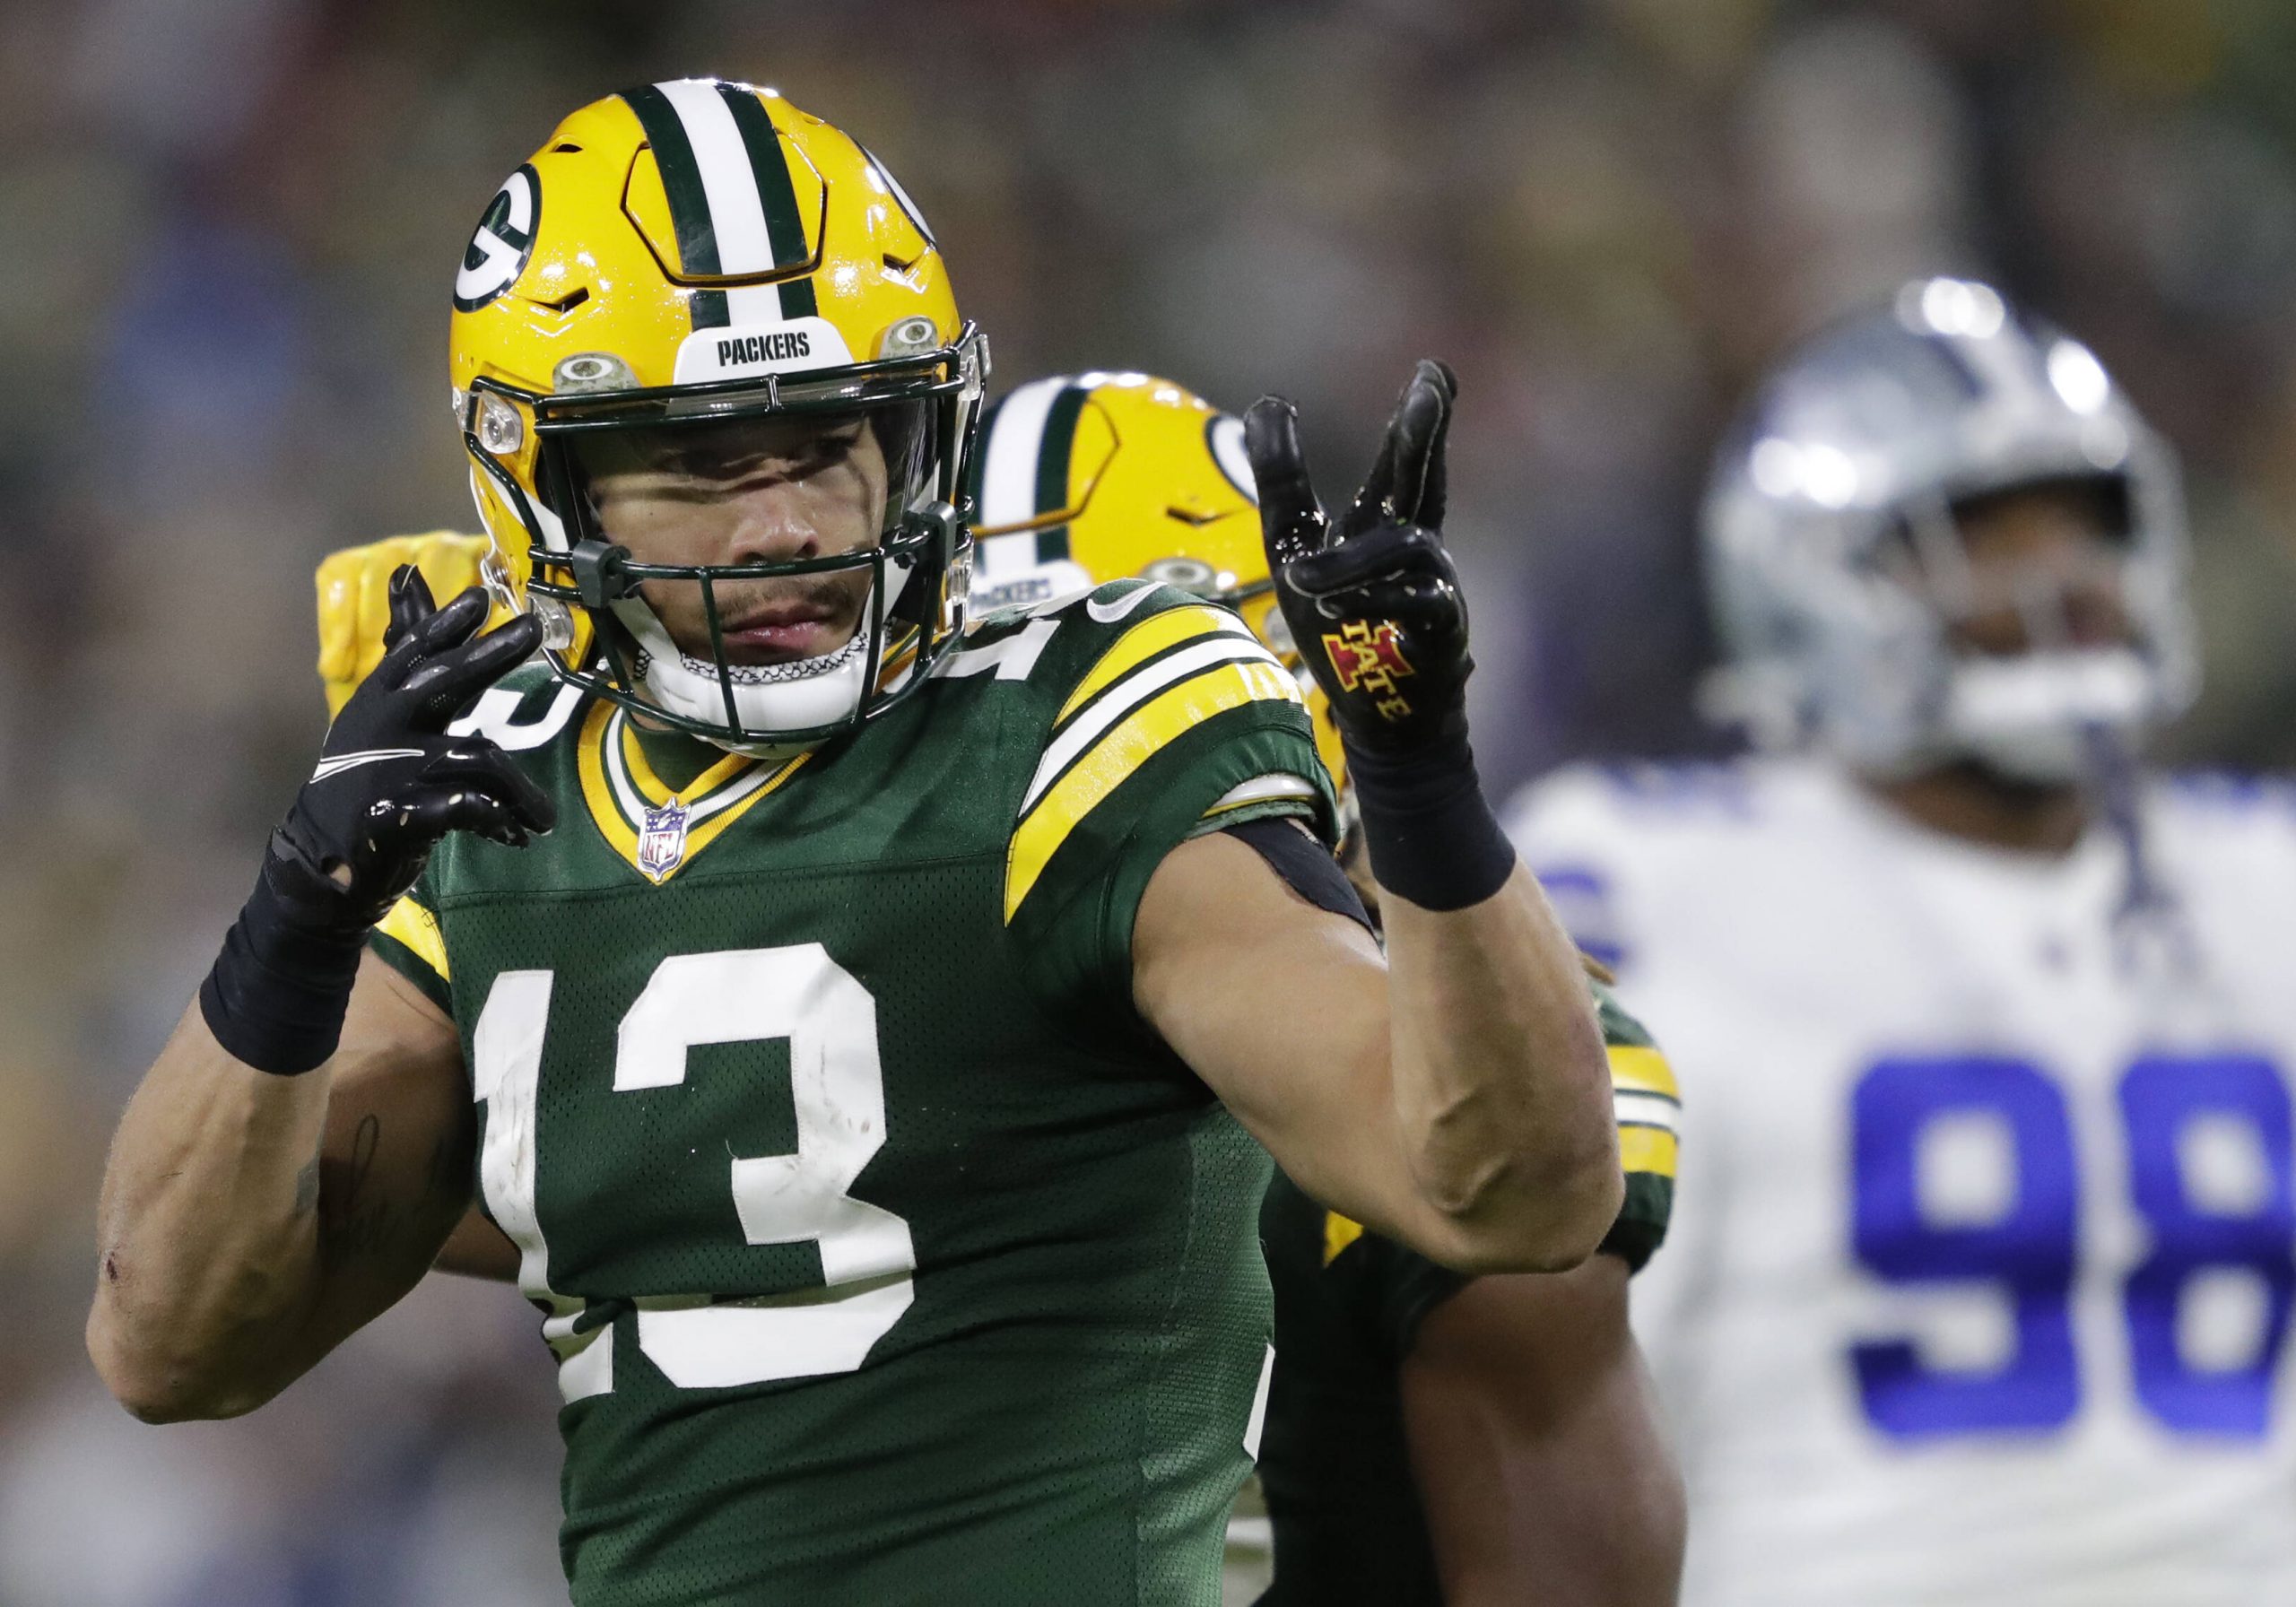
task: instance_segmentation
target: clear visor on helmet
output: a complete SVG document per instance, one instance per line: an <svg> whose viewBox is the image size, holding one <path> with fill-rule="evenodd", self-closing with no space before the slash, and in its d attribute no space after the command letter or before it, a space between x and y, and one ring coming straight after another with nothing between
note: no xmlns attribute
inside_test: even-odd
<svg viewBox="0 0 2296 1607"><path fill-rule="evenodd" d="M914 398L865 407L581 430L561 437L586 532L625 549L639 563L740 567L860 552L889 532L934 488L933 404Z"/></svg>
<svg viewBox="0 0 2296 1607"><path fill-rule="evenodd" d="M552 668L586 691L734 751L766 752L808 747L857 727L913 691L961 635L970 568L970 541L955 509L988 360L985 340L970 326L946 348L829 369L632 388L628 366L610 354L578 354L559 362L555 388L537 394L479 376L467 395L465 447L526 537L526 604L539 617ZM522 409L535 437L528 479L517 472ZM490 438L486 420L508 421Z"/></svg>
<svg viewBox="0 0 2296 1607"><path fill-rule="evenodd" d="M648 605L687 656L755 669L829 656L850 644L864 625L888 545L898 550L903 516L929 497L933 483L932 405L915 398L860 410L793 413L580 432L565 438L573 491L585 531L629 554L627 572Z"/></svg>
<svg viewBox="0 0 2296 1607"><path fill-rule="evenodd" d="M865 405L613 423L569 430L552 442L568 541L565 557L537 552L533 591L603 620L600 645L618 679L656 709L714 738L766 744L845 722L948 613L947 530L911 517L936 498L941 454L938 399L914 395Z"/></svg>

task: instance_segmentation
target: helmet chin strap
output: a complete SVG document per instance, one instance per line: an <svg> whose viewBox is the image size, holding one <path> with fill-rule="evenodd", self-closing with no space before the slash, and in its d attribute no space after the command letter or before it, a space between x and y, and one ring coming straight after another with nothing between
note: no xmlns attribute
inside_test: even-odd
<svg viewBox="0 0 2296 1607"><path fill-rule="evenodd" d="M2123 887L2109 916L2114 959L2123 975L2138 983L2185 984L2200 976L2200 951L2179 900L2156 873L2144 808L2136 743L2149 713L2140 680L2133 698L2124 672L2102 661L2135 655L2117 649L2109 653L2045 654L2017 660L1976 661L1958 666L1945 718L1919 753L1898 775L1957 761L1974 764L2007 786L2077 792L2120 851Z"/></svg>
<svg viewBox="0 0 2296 1607"><path fill-rule="evenodd" d="M1947 754L1975 759L2008 778L2036 786L2079 785L2092 772L2090 731L2126 734L2136 730L2150 712L2151 683L2144 660L2131 648L2046 651L2007 659L1963 658L1952 670L1935 743Z"/></svg>
<svg viewBox="0 0 2296 1607"><path fill-rule="evenodd" d="M2135 743L2152 710L2150 680L2141 656L2127 648L2044 651L2010 659L1969 659L1955 665L1934 751L1937 757L1972 760L2007 782L2029 786L2078 788L2122 852L2125 885L2112 915L2114 948L2123 970L2134 976L2190 977L2199 957L2178 900L2155 873L2143 806Z"/></svg>
<svg viewBox="0 0 2296 1607"><path fill-rule="evenodd" d="M2138 768L2128 729L2092 724L2080 733L2089 762L2085 786L2100 818L2122 848L2126 876L2123 895L2112 916L2115 955L2124 971L2135 976L2186 979L2200 971L2200 951L2179 901L2155 873L2144 817Z"/></svg>
<svg viewBox="0 0 2296 1607"><path fill-rule="evenodd" d="M887 636L881 632L876 652L870 651L868 623L873 604L865 598L856 635L826 654L768 666L725 666L722 673L732 681L734 705L744 726L761 733L757 741L705 736L717 747L753 758L787 758L820 743L776 742L770 734L776 728L796 730L834 723L858 706L875 682ZM645 600L634 590L611 603L613 612L638 644L641 657L632 673L646 695L671 713L709 721L724 717L725 694L719 665L687 654L678 647ZM883 610L890 616L912 578L909 567L890 565Z"/></svg>

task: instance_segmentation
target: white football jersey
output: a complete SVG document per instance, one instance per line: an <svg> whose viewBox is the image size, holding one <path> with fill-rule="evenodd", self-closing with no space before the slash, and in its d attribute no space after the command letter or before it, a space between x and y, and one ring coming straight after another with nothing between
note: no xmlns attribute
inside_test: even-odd
<svg viewBox="0 0 2296 1607"><path fill-rule="evenodd" d="M2252 1607L2296 1601L2296 1379L2289 1327L2296 1271L2291 1084L2296 1071L2296 795L2275 784L2164 782L2146 795L2150 852L2175 916L2124 921L2126 855L2103 830L2062 860L1987 850L1919 829L1815 762L1759 761L1740 766L1561 773L1517 802L1510 827L1573 932L1619 970L1621 999L1648 1024L1681 1078L1684 1104L1677 1201L1669 1241L1634 1287L1635 1317L1676 1426L1692 1494L1686 1602L1695 1607Z"/></svg>

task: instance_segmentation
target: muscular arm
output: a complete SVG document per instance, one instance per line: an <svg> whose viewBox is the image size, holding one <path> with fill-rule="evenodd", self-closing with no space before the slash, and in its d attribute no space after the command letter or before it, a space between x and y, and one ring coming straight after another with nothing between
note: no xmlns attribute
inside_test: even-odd
<svg viewBox="0 0 2296 1607"><path fill-rule="evenodd" d="M1480 1278L1429 1314L1400 1372L1405 1432L1447 1603L1462 1607L1540 1602L1557 1607L1669 1607L1675 1601L1686 1526L1681 1475L1657 1423L1646 1371L1627 1324L1627 1266L1601 1255L1566 1274Z"/></svg>
<svg viewBox="0 0 2296 1607"><path fill-rule="evenodd" d="M1622 1193L1606 1058L1577 954L1525 870L1483 903L1440 914L1386 899L1387 954L1353 922L1315 908L1285 885L1249 846L1218 832L1183 843L1161 864L1144 897L1134 930L1134 995L1140 1012L1313 1197L1444 1264L1467 1271L1544 1270L1572 1265L1590 1254L1615 1217Z"/></svg>
<svg viewBox="0 0 2296 1607"><path fill-rule="evenodd" d="M413 986L370 955L363 960L336 1053L323 1068L298 1077L274 1076L243 1065L218 1046L194 1003L123 1115L106 1170L99 1217L100 1272L87 1335L91 1357L116 1397L148 1421L233 1416L261 1405L412 1288L429 1266L467 1203L474 1123L454 1025Z"/></svg>

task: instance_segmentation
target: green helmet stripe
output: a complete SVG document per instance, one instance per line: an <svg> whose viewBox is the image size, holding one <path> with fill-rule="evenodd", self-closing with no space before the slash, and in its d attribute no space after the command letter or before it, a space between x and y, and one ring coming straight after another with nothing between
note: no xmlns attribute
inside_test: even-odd
<svg viewBox="0 0 2296 1607"><path fill-rule="evenodd" d="M810 259L784 144L756 91L741 86L721 83L718 88L740 134L754 177L766 222L775 269L801 265ZM779 284L782 316L786 320L819 315L814 290L809 279L794 279Z"/></svg>
<svg viewBox="0 0 2296 1607"><path fill-rule="evenodd" d="M671 211L683 276L716 275L720 270L715 227L695 152L676 110L658 88L651 86L622 92L622 96L639 117L653 151ZM700 289L690 295L694 328L721 327L731 320L724 291Z"/></svg>
<svg viewBox="0 0 2296 1607"><path fill-rule="evenodd" d="M1053 403L1047 418L1037 465L1036 509L1039 513L1057 512L1067 505L1070 467L1079 420L1091 394L1088 387L1077 384L1062 392ZM1045 527L1037 533L1037 562L1041 563L1067 560L1071 554L1069 528L1065 523Z"/></svg>

